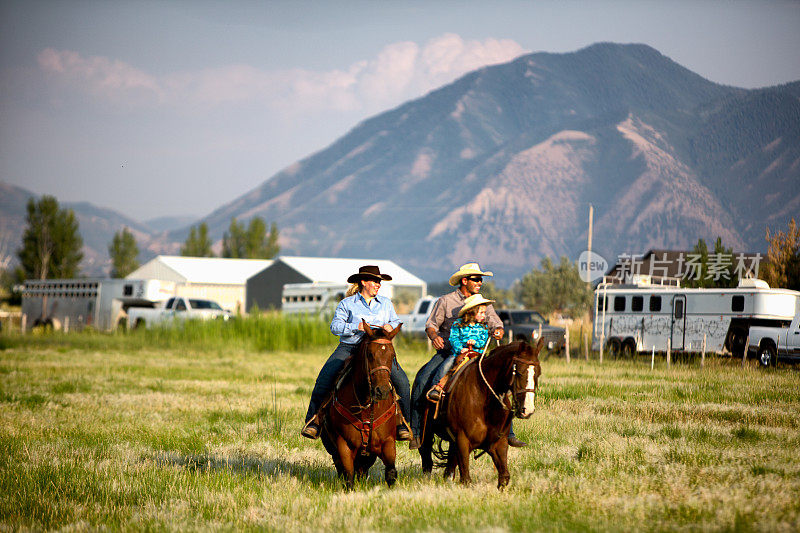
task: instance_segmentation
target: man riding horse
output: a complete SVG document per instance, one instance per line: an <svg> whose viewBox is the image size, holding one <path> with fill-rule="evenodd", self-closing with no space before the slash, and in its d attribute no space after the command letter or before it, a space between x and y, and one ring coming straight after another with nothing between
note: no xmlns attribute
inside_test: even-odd
<svg viewBox="0 0 800 533"><path fill-rule="evenodd" d="M463 264L449 279L449 284L458 289L440 297L435 303L426 323L426 333L437 351L427 363L417 373L412 390L411 401L413 408L411 415L411 426L415 437L409 449L418 449L421 444L421 432L427 392L433 387L432 377L441 365L452 365L453 361L449 339L451 328L467 298L480 292L484 276L494 276L491 271L482 271L477 263ZM504 336L503 324L491 304L486 307L486 321L492 337L499 340ZM508 445L516 447L522 447L528 445L515 436L512 428L508 438ZM444 374L448 368L443 368L439 375Z"/></svg>

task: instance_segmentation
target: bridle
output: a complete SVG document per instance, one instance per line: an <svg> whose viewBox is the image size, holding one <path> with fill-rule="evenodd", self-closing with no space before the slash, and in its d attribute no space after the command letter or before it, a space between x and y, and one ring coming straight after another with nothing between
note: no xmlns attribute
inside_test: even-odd
<svg viewBox="0 0 800 533"><path fill-rule="evenodd" d="M367 380L370 393L370 404L374 403L372 380L372 375L381 371L385 371L391 376L391 368L384 365L381 365L371 369L369 367L368 358L364 356L365 375L367 376ZM381 338L368 341L367 345L363 348L366 352L368 344L376 344L385 345L381 348L384 349L386 345L392 345L392 341L390 339ZM390 379L389 381L392 392L395 391Z"/></svg>
<svg viewBox="0 0 800 533"><path fill-rule="evenodd" d="M518 389L516 377L522 377L517 371L517 363L529 365L533 363L515 355L512 359L512 370L508 386L512 393L511 398L511 408L508 407L501 397L494 390L486 378L482 368L482 362L486 353L485 349L478 361L478 369L484 383L492 395L499 403L504 411L512 410L516 415L519 411L519 402L516 397L520 394L526 394L530 392L536 393L536 389L526 388Z"/></svg>

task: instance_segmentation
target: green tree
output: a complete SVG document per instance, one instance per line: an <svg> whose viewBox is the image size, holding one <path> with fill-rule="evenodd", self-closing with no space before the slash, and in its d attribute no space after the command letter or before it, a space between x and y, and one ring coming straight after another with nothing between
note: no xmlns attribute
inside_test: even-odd
<svg viewBox="0 0 800 533"><path fill-rule="evenodd" d="M112 268L110 274L112 278L123 278L138 268L139 264L137 258L139 251L135 238L131 232L125 227L114 235L112 242L108 248L112 263Z"/></svg>
<svg viewBox="0 0 800 533"><path fill-rule="evenodd" d="M275 257L280 253L279 236L279 231L276 223L272 222L270 226L270 231L267 237L267 241L264 247L263 254L263 259L270 259Z"/></svg>
<svg viewBox="0 0 800 533"><path fill-rule="evenodd" d="M181 250L181 256L198 257L214 257L211 247L211 242L208 233L207 223L203 222L196 227L194 226L190 228L190 232Z"/></svg>
<svg viewBox="0 0 800 533"><path fill-rule="evenodd" d="M278 232L277 225L273 222L270 229L269 235L267 235L265 221L260 217L252 217L246 229L233 217L228 230L223 237L223 247L222 256L233 258L268 259L276 256L280 249L278 243Z"/></svg>
<svg viewBox="0 0 800 533"><path fill-rule="evenodd" d="M542 260L540 269L535 269L524 275L517 286L518 298L525 307L535 309L544 314L559 312L567 316L574 317L583 315L590 307L592 299L592 292L580 278L577 265L569 261L568 257L562 256L559 262L556 266L548 256Z"/></svg>
<svg viewBox="0 0 800 533"><path fill-rule="evenodd" d="M515 307L515 300L513 291L499 288L491 281L484 281L481 288L481 293L485 298L493 300L497 303L494 304L495 309L499 309Z"/></svg>
<svg viewBox="0 0 800 533"><path fill-rule="evenodd" d="M229 258L246 258L246 233L243 225L239 223L234 216L231 220L228 231L223 234L222 251L222 257Z"/></svg>
<svg viewBox="0 0 800 533"><path fill-rule="evenodd" d="M780 231L771 235L768 227L766 231L766 239L769 243L767 255L767 263L764 267L762 276L764 280L768 282L770 286L796 290L800 290L800 230L793 216L786 232Z"/></svg>
<svg viewBox="0 0 800 533"><path fill-rule="evenodd" d="M685 276L682 281L684 286L695 288L720 288L735 287L738 283L735 274L734 259L732 249L724 247L719 236L715 242L713 252L709 253L708 247L704 239L700 238L687 258L684 267Z"/></svg>
<svg viewBox="0 0 800 533"><path fill-rule="evenodd" d="M59 208L58 201L53 196L43 196L39 201L29 200L27 206L27 226L24 232L22 246L17 253L20 263L18 278L29 279L73 278L78 276L80 262L83 256L81 250L83 242L79 232L79 225L73 211Z"/></svg>

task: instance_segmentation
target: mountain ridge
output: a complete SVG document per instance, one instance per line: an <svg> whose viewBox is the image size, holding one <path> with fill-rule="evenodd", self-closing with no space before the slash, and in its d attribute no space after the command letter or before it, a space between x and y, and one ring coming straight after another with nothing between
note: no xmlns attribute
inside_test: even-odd
<svg viewBox="0 0 800 533"><path fill-rule="evenodd" d="M572 53L530 53L506 63L479 68L440 88L360 122L330 145L295 162L244 194L194 222L207 222L212 239L219 240L234 216L242 223L257 215L280 226L282 253L299 255L391 258L429 281L446 278L458 264L475 260L497 272L501 287L538 265L542 257L565 255L573 259L586 247L588 204L595 206L593 249L613 263L618 253L642 253L651 248L688 249L700 238L712 240L719 236L736 251L766 251L765 227L782 228L800 207L800 81L751 90L717 84L683 67L646 44L597 43ZM188 234L189 226L143 237L149 253L174 253Z"/></svg>

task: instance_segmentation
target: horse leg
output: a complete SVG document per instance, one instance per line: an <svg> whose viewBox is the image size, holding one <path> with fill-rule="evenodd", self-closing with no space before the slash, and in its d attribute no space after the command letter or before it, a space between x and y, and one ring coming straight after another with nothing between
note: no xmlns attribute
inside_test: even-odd
<svg viewBox="0 0 800 533"><path fill-rule="evenodd" d="M454 478L458 457L457 459L456 447L454 443L448 443L447 463L444 472L443 476L445 480Z"/></svg>
<svg viewBox="0 0 800 533"><path fill-rule="evenodd" d="M354 462L354 471L356 479L362 479L366 477L370 468L371 468L375 461L375 456L371 454L363 455L357 452Z"/></svg>
<svg viewBox="0 0 800 533"><path fill-rule="evenodd" d="M353 487L354 479L354 466L356 450L351 449L347 442L340 436L337 440L337 448L342 466L344 480L346 488L350 489Z"/></svg>
<svg viewBox="0 0 800 533"><path fill-rule="evenodd" d="M469 440L465 432L459 431L456 437L456 451L455 449L460 475L460 482L463 484L471 484L471 479L469 471L469 461L470 445Z"/></svg>
<svg viewBox="0 0 800 533"><path fill-rule="evenodd" d="M507 465L507 459L508 445L507 438L503 437L492 446L489 448L488 452L493 461L495 467L498 473L498 489L502 490L509 483L510 475Z"/></svg>
<svg viewBox="0 0 800 533"><path fill-rule="evenodd" d="M394 438L388 438L383 444L381 458L385 466L385 480L389 488L393 486L397 479L397 470L395 465L396 457L396 444Z"/></svg>
<svg viewBox="0 0 800 533"><path fill-rule="evenodd" d="M423 445L418 450L421 458L422 468L422 473L426 475L431 474L433 467L432 455L432 451L430 447Z"/></svg>

